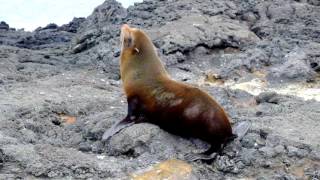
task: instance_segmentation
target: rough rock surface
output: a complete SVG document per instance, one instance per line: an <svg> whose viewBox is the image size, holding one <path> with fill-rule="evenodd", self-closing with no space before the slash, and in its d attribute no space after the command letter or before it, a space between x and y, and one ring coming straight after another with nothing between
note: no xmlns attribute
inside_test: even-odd
<svg viewBox="0 0 320 180"><path fill-rule="evenodd" d="M100 141L104 131L126 116L126 100L122 90L119 72L119 27L124 23L144 29L149 33L167 69L174 79L197 85L211 94L226 110L234 127L241 122L249 122L253 125L242 140L236 140L228 145L213 163L197 162L190 163L192 167L192 179L236 179L243 178L266 179L320 179L320 82L320 7L318 1L271 0L261 1L177 0L145 1L125 9L116 0L108 0L98 6L88 18L76 18L68 24L60 27L54 24L50 24L33 32L11 29L7 23L0 22L0 179L36 178L125 179L131 175L161 162L172 159L184 160L185 153L204 151L209 145L196 139L186 139L170 134L154 125L148 124L138 124L125 129L106 142ZM303 98L294 93L292 87L304 88L303 95L311 94L312 99Z"/></svg>
<svg viewBox="0 0 320 180"><path fill-rule="evenodd" d="M6 22L2 21L0 23L0 29L3 30L9 30L9 26Z"/></svg>

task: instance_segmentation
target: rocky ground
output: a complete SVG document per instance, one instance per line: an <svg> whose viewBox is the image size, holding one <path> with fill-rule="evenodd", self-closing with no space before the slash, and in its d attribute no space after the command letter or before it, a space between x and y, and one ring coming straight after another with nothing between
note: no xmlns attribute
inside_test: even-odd
<svg viewBox="0 0 320 180"><path fill-rule="evenodd" d="M107 0L93 11L89 18L76 18L68 24L60 27L54 24L29 32L14 29L4 22L0 22L0 179L90 178L95 179L147 179L151 177L180 179L320 179L320 17L320 3L316 0L286 0L246 1L234 0L229 1L209 0L198 1L190 0L166 0L156 1L148 0L125 9L114 0ZM196 85L210 93L226 110L234 126L244 121L251 124L250 130L244 137L229 144L214 162L186 162L184 158L185 153L203 151L208 145L195 139L186 139L170 134L151 124L136 124L124 130L106 142L100 141L104 131L126 116L126 100L122 90L119 72L119 27L124 23L144 29L150 34L167 69L174 79Z"/></svg>

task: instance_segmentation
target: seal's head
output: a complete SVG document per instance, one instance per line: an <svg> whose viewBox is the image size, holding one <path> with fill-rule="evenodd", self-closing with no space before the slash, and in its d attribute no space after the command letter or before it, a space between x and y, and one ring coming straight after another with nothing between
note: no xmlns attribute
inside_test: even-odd
<svg viewBox="0 0 320 180"><path fill-rule="evenodd" d="M159 57L158 57L156 49L148 35L143 31L137 28L132 28L125 24L121 28L121 36L120 34L121 44L120 67L121 79L128 82L133 83L137 83L146 82L146 79L156 78L160 78L163 76L168 76L168 75Z"/></svg>
<svg viewBox="0 0 320 180"><path fill-rule="evenodd" d="M121 43L121 57L122 59L126 59L130 58L132 60L137 58L138 57L148 56L157 54L156 53L156 52L152 42L148 36L147 37L146 33L141 30L136 28L131 28L129 25L125 24L121 26L121 33L120 37Z"/></svg>

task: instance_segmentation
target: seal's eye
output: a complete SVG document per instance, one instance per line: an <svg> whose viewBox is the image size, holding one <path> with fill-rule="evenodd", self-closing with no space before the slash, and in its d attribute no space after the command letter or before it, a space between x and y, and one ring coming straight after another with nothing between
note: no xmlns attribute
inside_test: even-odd
<svg viewBox="0 0 320 180"><path fill-rule="evenodd" d="M131 46L132 44L132 38L130 37L129 36L127 40L128 46Z"/></svg>
<svg viewBox="0 0 320 180"><path fill-rule="evenodd" d="M129 48L133 46L132 42L133 43L132 37L128 37L124 39L124 44L126 48Z"/></svg>

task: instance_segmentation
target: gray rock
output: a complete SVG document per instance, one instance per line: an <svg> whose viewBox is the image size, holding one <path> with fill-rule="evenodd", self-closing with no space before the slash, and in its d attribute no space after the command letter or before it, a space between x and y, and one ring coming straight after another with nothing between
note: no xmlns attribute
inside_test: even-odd
<svg viewBox="0 0 320 180"><path fill-rule="evenodd" d="M258 150L264 155L262 156L264 156L268 158L272 158L276 156L276 154L275 149L274 149L270 147L263 147Z"/></svg>
<svg viewBox="0 0 320 180"><path fill-rule="evenodd" d="M293 146L288 146L287 148L288 152L288 156L291 157L295 156L301 158L305 157L306 155L307 157L308 151L306 150L297 148Z"/></svg>
<svg viewBox="0 0 320 180"><path fill-rule="evenodd" d="M320 174L319 167L320 169L319 165L314 165L314 167L312 167L304 169L304 172L307 178L312 179L318 179L320 178Z"/></svg>
<svg viewBox="0 0 320 180"><path fill-rule="evenodd" d="M174 156L178 152L184 152L183 149L187 147L193 149L189 146L193 146L188 141L171 135L163 131L158 127L151 124L146 123L134 125L125 129L118 134L111 138L109 143L107 143L107 153L114 156L125 155L131 157L136 157L140 156L144 154L157 154L161 157L170 157ZM167 141L163 141L164 138Z"/></svg>
<svg viewBox="0 0 320 180"><path fill-rule="evenodd" d="M88 142L81 142L79 145L79 150L84 152L88 152L92 150L91 144Z"/></svg>
<svg viewBox="0 0 320 180"><path fill-rule="evenodd" d="M274 68L271 71L270 78L274 80L280 80L287 79L291 80L302 79L308 81L313 81L316 75L312 68L306 64L305 59L307 58L306 54L302 51L301 50L299 51L291 52L285 56L285 63L283 63L280 67Z"/></svg>
<svg viewBox="0 0 320 180"><path fill-rule="evenodd" d="M278 145L274 147L274 150L276 154L284 154L285 153L285 149L283 145Z"/></svg>
<svg viewBox="0 0 320 180"><path fill-rule="evenodd" d="M248 148L257 148L265 145L265 141L262 139L261 139L259 135L254 133L250 133L243 137L243 139L241 141L242 146Z"/></svg>
<svg viewBox="0 0 320 180"><path fill-rule="evenodd" d="M258 159L257 162L258 165L263 168L272 168L273 164L274 165L272 161L265 159Z"/></svg>
<svg viewBox="0 0 320 180"><path fill-rule="evenodd" d="M179 51L184 52L192 51L196 46L202 45L210 48L219 47L240 47L244 43L251 43L256 42L259 40L247 27L240 24L239 22L227 19L222 16L218 16L210 17L193 15L191 16L186 16L172 23L169 23L154 31L149 31L153 39L157 39L157 43L166 55ZM177 26L186 27L183 29L176 29Z"/></svg>
<svg viewBox="0 0 320 180"><path fill-rule="evenodd" d="M9 30L9 26L6 22L2 21L0 23L0 30Z"/></svg>
<svg viewBox="0 0 320 180"><path fill-rule="evenodd" d="M218 156L218 157L214 163L215 164L213 164L215 168L216 168L220 171L227 173L231 173L238 174L240 172L239 168L238 168L233 160L228 159L228 157L224 156Z"/></svg>
<svg viewBox="0 0 320 180"><path fill-rule="evenodd" d="M259 158L259 156L258 158L259 154L257 150L255 149L251 149L243 148L241 152L240 151L240 156L242 161L245 165L249 166L255 163L255 160Z"/></svg>
<svg viewBox="0 0 320 180"><path fill-rule="evenodd" d="M252 125L248 122L240 122L238 125L233 128L233 133L238 136L237 137L240 141L246 134L246 132L247 134L249 130L251 126Z"/></svg>
<svg viewBox="0 0 320 180"><path fill-rule="evenodd" d="M312 151L310 155L313 160L318 161L320 160L320 151L315 149L313 150Z"/></svg>
<svg viewBox="0 0 320 180"><path fill-rule="evenodd" d="M263 102L278 104L281 99L281 97L276 94L278 93L272 92L264 92L260 94L256 97L257 104L258 103L265 103Z"/></svg>
<svg viewBox="0 0 320 180"><path fill-rule="evenodd" d="M85 20L85 18L81 18L82 17L78 18L73 18L73 20L67 24L65 24L60 27L57 28L61 31L65 31L73 33L76 33L77 32L81 25Z"/></svg>
<svg viewBox="0 0 320 180"><path fill-rule="evenodd" d="M4 164L6 160L5 154L4 154L2 149L0 149L0 171L2 169Z"/></svg>
<svg viewBox="0 0 320 180"><path fill-rule="evenodd" d="M72 48L72 52L76 54L77 53L79 53L87 49L88 49L88 45L85 41L84 43L78 44L74 47Z"/></svg>
<svg viewBox="0 0 320 180"><path fill-rule="evenodd" d="M297 178L294 176L290 174L282 173L281 174L275 175L273 178L277 180L294 180Z"/></svg>
<svg viewBox="0 0 320 180"><path fill-rule="evenodd" d="M4 135L1 131L0 134L0 144L2 145L13 144L17 144L18 142L19 141L15 138L8 136Z"/></svg>
<svg viewBox="0 0 320 180"><path fill-rule="evenodd" d="M58 27L59 26L54 23L51 23L47 25L47 26L43 28L39 28L35 31L40 31L50 29L57 29Z"/></svg>

